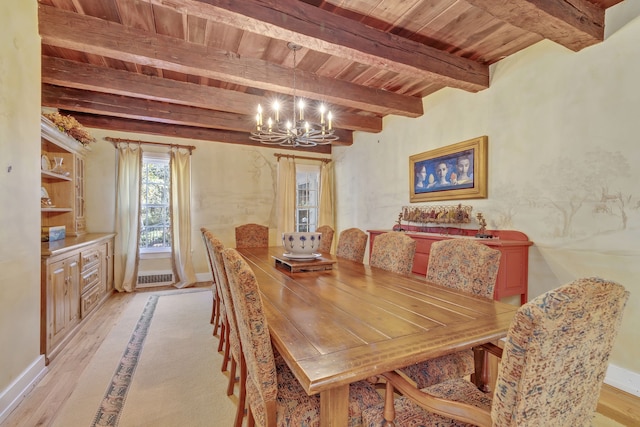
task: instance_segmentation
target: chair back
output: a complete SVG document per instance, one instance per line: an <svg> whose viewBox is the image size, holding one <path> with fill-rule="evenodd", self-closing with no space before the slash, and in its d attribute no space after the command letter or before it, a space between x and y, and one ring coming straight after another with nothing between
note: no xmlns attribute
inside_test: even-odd
<svg viewBox="0 0 640 427"><path fill-rule="evenodd" d="M496 384L491 413L493 426L590 426L596 408L610 353L622 319L623 312L629 293L619 284L597 278L586 278L578 280L536 297L518 310L508 333Z"/></svg>
<svg viewBox="0 0 640 427"><path fill-rule="evenodd" d="M430 251L426 276L427 280L446 287L463 291L490 299L493 297L500 261L501 254L499 250L493 249L479 242L468 239L448 239L432 243Z"/></svg>
<svg viewBox="0 0 640 427"><path fill-rule="evenodd" d="M252 269L235 249L225 248L222 253L226 272L236 315L240 340L244 353L247 369L247 400L256 422L259 426L275 426L277 386L276 366L266 316L265 316L256 278Z"/></svg>
<svg viewBox="0 0 640 427"><path fill-rule="evenodd" d="M333 241L334 231L330 226L324 225L317 228L316 231L322 233L321 242L318 251L322 253L330 253Z"/></svg>
<svg viewBox="0 0 640 427"><path fill-rule="evenodd" d="M253 223L249 223L235 227L235 234L236 248L269 247L269 230L267 226Z"/></svg>
<svg viewBox="0 0 640 427"><path fill-rule="evenodd" d="M378 235L374 240L369 264L373 267L376 267L400 274L409 275L412 271L414 256L416 248L416 241L402 232L389 232Z"/></svg>
<svg viewBox="0 0 640 427"><path fill-rule="evenodd" d="M204 245L205 245L206 253L209 266L212 274L213 280L214 286L216 282L216 274L214 270L213 257L210 246L208 240L208 236L212 234L207 228L203 227L200 230Z"/></svg>
<svg viewBox="0 0 640 427"><path fill-rule="evenodd" d="M362 263L364 259L364 256L368 239L368 234L357 228L349 228L341 232L339 236L336 252L336 256L358 262Z"/></svg>
<svg viewBox="0 0 640 427"><path fill-rule="evenodd" d="M230 348L236 361L239 361L242 354L239 338L238 326L228 280L222 255L225 246L212 233L208 237L209 244L212 250L213 254L214 265L218 274L218 287L224 308L229 328L229 336Z"/></svg>

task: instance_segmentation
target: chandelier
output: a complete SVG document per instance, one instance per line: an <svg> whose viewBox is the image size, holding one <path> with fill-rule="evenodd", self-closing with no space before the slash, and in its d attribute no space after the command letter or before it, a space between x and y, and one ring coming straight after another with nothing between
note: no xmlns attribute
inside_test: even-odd
<svg viewBox="0 0 640 427"><path fill-rule="evenodd" d="M263 108L258 104L256 119L256 130L251 133L250 139L265 144L292 147L312 147L318 145L325 145L337 140L338 136L334 135L334 130L332 124L332 113L326 109L325 104L320 104L318 108L319 118L319 123L310 121L305 119L305 104L304 100L296 96L296 53L302 47L293 43L287 43L288 48L293 51L293 95L292 116L285 121L281 119L281 107L278 101L274 102L272 106L274 117L268 116L265 123L263 119Z"/></svg>

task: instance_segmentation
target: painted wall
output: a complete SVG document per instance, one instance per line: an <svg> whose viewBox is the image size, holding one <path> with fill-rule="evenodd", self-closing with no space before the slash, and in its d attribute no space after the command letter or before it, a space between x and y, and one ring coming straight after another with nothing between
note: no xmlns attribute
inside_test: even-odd
<svg viewBox="0 0 640 427"><path fill-rule="evenodd" d="M535 244L531 250L529 270L529 292L530 298L579 277L595 275L621 282L631 293L622 328L611 360L614 365L640 374L640 251L640 169L635 165L640 159L640 47L640 2L625 2L607 11L608 37L604 42L576 53L546 40L492 66L491 88L476 94L447 88L424 99L425 116L415 119L392 117L385 119L383 132L376 134L358 134L352 147L334 149L339 230L354 226L364 229L391 228L403 206L409 205L408 156L483 135L489 137L488 199L464 201L486 217L490 229L515 229L526 233Z"/></svg>
<svg viewBox="0 0 640 427"><path fill-rule="evenodd" d="M8 2L0 2L0 121L0 421L5 408L18 396L6 391L10 385L18 383L18 388L24 388L27 384L19 384L25 376L32 378L44 367L44 360L39 356L40 316L40 248L39 239L40 217L39 197L40 191L40 40L37 29L37 3L33 1Z"/></svg>

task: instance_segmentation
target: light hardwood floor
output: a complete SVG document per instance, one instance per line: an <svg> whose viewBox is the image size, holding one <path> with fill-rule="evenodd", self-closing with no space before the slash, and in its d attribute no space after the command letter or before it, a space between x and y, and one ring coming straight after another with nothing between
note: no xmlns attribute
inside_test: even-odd
<svg viewBox="0 0 640 427"><path fill-rule="evenodd" d="M22 427L49 426L55 418L57 411L69 397L73 391L81 374L135 294L127 293L116 293L85 322L65 348L48 366L48 371L39 383L1 425L3 427ZM592 427L640 426L640 400L636 397L609 387L604 387L598 408L599 413ZM148 288L139 290L139 292L164 290L173 288ZM211 287L209 282L196 285L200 287Z"/></svg>

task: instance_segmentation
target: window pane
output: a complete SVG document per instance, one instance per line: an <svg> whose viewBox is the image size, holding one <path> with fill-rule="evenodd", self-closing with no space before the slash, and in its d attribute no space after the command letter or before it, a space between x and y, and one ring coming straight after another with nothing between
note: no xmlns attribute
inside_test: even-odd
<svg viewBox="0 0 640 427"><path fill-rule="evenodd" d="M297 170L296 177L297 196L296 223L296 231L301 232L315 231L317 227L318 196L319 180L319 167L304 165Z"/></svg>
<svg viewBox="0 0 640 427"><path fill-rule="evenodd" d="M170 172L168 159L144 158L143 163L141 182L141 226L139 247L143 250L154 250L171 248L171 242L169 199Z"/></svg>

